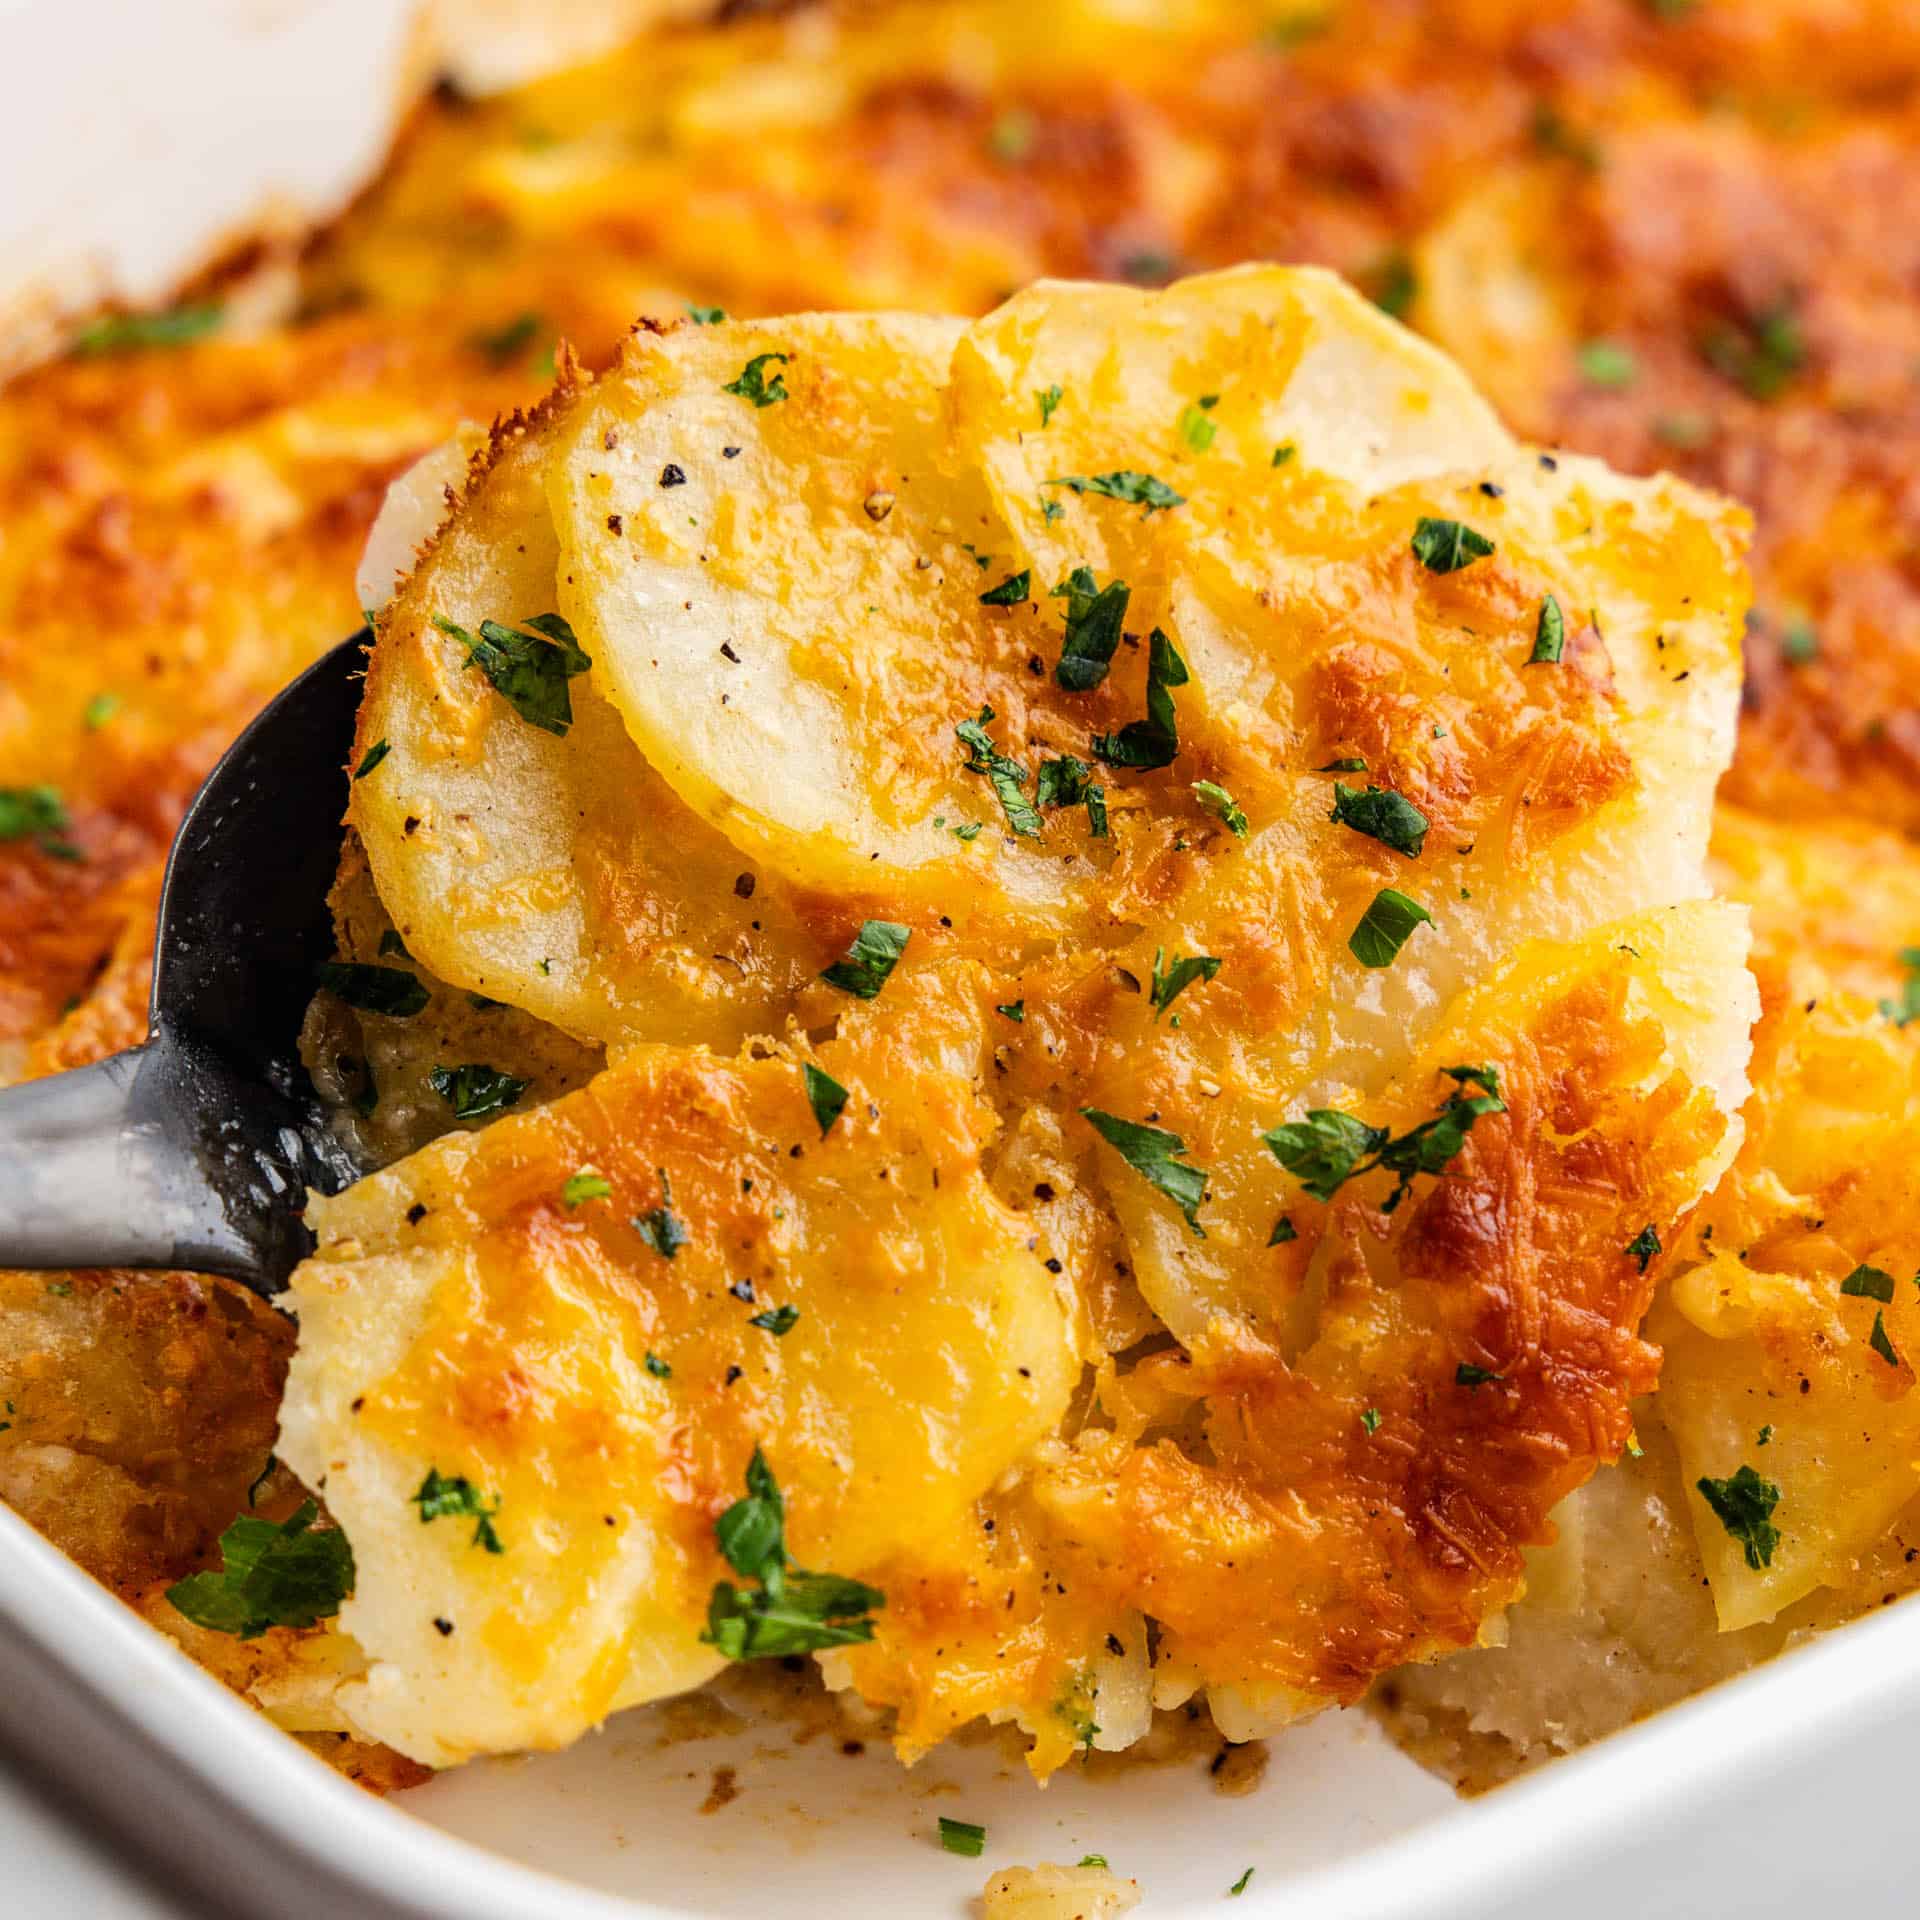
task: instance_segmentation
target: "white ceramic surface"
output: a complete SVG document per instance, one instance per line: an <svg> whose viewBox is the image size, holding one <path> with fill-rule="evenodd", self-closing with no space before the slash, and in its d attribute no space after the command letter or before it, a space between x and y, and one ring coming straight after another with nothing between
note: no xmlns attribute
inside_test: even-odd
<svg viewBox="0 0 1920 1920"><path fill-rule="evenodd" d="M1195 1764L1037 1790L983 1747L936 1756L906 1775L879 1749L851 1759L823 1739L800 1747L777 1725L721 1740L661 1745L658 1713L630 1714L569 1754L469 1768L385 1806L349 1788L242 1706L0 1508L0 1738L92 1819L110 1821L194 1891L198 1911L496 1920L835 1914L856 1920L965 1915L990 1865L1099 1852L1144 1881L1155 1917L1210 1915L1246 1865L1256 1870L1234 1920L1512 1920L1804 1915L1812 1902L1843 1902L1850 1920L1910 1915L1911 1729L1920 1719L1920 1610L1896 1608L1482 1803L1458 1804L1352 1715L1331 1715L1277 1742L1266 1783L1250 1798L1220 1798ZM22 273L74 268L149 293L277 194L324 207L371 162L394 103L386 88L407 38L402 0L0 0L0 69L18 81L0 124L0 303ZM990 1847L980 1863L943 1855L931 1836L939 1812L986 1823ZM102 1905L100 1874L75 1870L63 1897L72 1913L142 1912ZM737 1798L703 1815L715 1767L736 1768Z"/></svg>

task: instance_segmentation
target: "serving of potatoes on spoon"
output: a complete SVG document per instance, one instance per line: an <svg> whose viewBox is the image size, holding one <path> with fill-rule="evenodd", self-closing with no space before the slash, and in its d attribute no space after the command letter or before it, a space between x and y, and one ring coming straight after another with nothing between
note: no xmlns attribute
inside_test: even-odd
<svg viewBox="0 0 1920 1920"><path fill-rule="evenodd" d="M1202 1689L1235 1739L1360 1692L1378 1671L1465 1644L1516 1594L1551 1507L1626 1443L1629 1399L1649 1386L1647 1253L1736 1153L1753 996L1743 913L1709 898L1703 870L1713 785L1730 752L1745 585L1739 512L1668 477L1640 482L1514 443L1453 366L1324 272L1250 267L1149 292L1043 283L974 324L883 314L639 328L603 376L571 375L532 418L495 430L453 513L382 613L361 716L350 821L394 940L355 965L433 979L607 1058L584 1086L436 1060L450 1112L482 1131L433 1142L311 1213L321 1248L292 1284L302 1326L279 1448L353 1540L359 1584L337 1622L367 1662L341 1698L356 1725L431 1763L572 1739L618 1707L697 1683L723 1659L806 1650L895 1719L909 1756L978 1714L1018 1722L1042 1773Z"/></svg>

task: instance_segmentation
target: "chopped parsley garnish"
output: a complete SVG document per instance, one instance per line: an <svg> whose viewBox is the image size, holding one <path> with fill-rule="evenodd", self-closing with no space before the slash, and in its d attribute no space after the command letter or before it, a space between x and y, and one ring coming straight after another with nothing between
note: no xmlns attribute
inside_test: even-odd
<svg viewBox="0 0 1920 1920"><path fill-rule="evenodd" d="M1533 648L1529 658L1529 664L1555 664L1562 660L1565 644L1565 626L1563 612L1555 596L1550 593L1544 597L1539 611Z"/></svg>
<svg viewBox="0 0 1920 1920"><path fill-rule="evenodd" d="M371 745L360 761L352 777L355 782L364 779L380 765L391 751L390 741L384 737Z"/></svg>
<svg viewBox="0 0 1920 1920"><path fill-rule="evenodd" d="M468 344L496 366L504 366L532 345L546 327L542 315L533 311L524 311L496 329L478 331L469 336Z"/></svg>
<svg viewBox="0 0 1920 1920"><path fill-rule="evenodd" d="M175 1610L200 1627L250 1640L275 1627L306 1628L334 1615L354 1588L355 1566L347 1535L337 1528L315 1529L318 1505L309 1498L286 1521L276 1524L251 1516L239 1516L220 1536L222 1570L199 1572L168 1587L166 1597Z"/></svg>
<svg viewBox="0 0 1920 1920"><path fill-rule="evenodd" d="M1350 935L1348 945L1355 958L1366 968L1388 967L1419 924L1430 924L1433 916L1413 898L1393 888L1381 888Z"/></svg>
<svg viewBox="0 0 1920 1920"><path fill-rule="evenodd" d="M995 158L1014 165L1025 158L1032 148L1036 133L1033 115L1021 107L1013 107L1000 114L989 131L989 147Z"/></svg>
<svg viewBox="0 0 1920 1920"><path fill-rule="evenodd" d="M590 1200L608 1198L612 1192L611 1183L603 1176L589 1167L570 1176L564 1184L562 1192L563 1203L569 1209L574 1209Z"/></svg>
<svg viewBox="0 0 1920 1920"><path fill-rule="evenodd" d="M1410 858L1419 858L1430 823L1425 815L1399 792L1369 784L1364 791L1334 782L1334 805L1328 817Z"/></svg>
<svg viewBox="0 0 1920 1920"><path fill-rule="evenodd" d="M948 1852L971 1858L980 1857L984 1850L986 1830L983 1825L951 1819L945 1816L938 1816L938 1828L940 1844Z"/></svg>
<svg viewBox="0 0 1920 1920"><path fill-rule="evenodd" d="M1195 1215L1206 1195L1207 1171L1179 1162L1187 1148L1178 1134L1089 1107L1080 1112L1121 1157L1154 1188L1174 1202L1196 1237L1207 1237Z"/></svg>
<svg viewBox="0 0 1920 1920"><path fill-rule="evenodd" d="M1370 276L1372 284L1371 298L1376 306L1396 319L1403 319L1410 310L1418 292L1418 281L1411 258L1405 251L1395 248L1378 263Z"/></svg>
<svg viewBox="0 0 1920 1920"><path fill-rule="evenodd" d="M685 308L689 318L698 326L714 325L724 322L728 317L726 311L718 306L702 306L690 304Z"/></svg>
<svg viewBox="0 0 1920 1920"><path fill-rule="evenodd" d="M1081 1868L1095 1868L1103 1870L1108 1870L1110 1864L1106 1856L1095 1853L1089 1853L1082 1856L1077 1864Z"/></svg>
<svg viewBox="0 0 1920 1920"><path fill-rule="evenodd" d="M94 356L148 348L169 348L189 344L218 330L225 313L219 304L185 305L158 312L103 315L81 327L72 340L72 351L79 355Z"/></svg>
<svg viewBox="0 0 1920 1920"><path fill-rule="evenodd" d="M1292 443L1283 443L1274 448L1270 463L1271 467L1278 468L1284 465L1294 457L1295 449Z"/></svg>
<svg viewBox="0 0 1920 1920"><path fill-rule="evenodd" d="M1290 1217L1283 1214L1276 1221L1270 1233L1267 1245L1270 1247L1294 1242L1299 1238L1298 1233Z"/></svg>
<svg viewBox="0 0 1920 1920"><path fill-rule="evenodd" d="M1064 515L1064 509L1059 502L1052 500L1043 500L1040 504L1044 525L1050 526Z"/></svg>
<svg viewBox="0 0 1920 1920"><path fill-rule="evenodd" d="M1907 972L1899 1001L1882 999L1878 1002L1879 1012L1901 1029L1920 1018L1920 947L1911 946L1900 949L1898 959ZM0 838L6 837L4 825L0 823Z"/></svg>
<svg viewBox="0 0 1920 1920"><path fill-rule="evenodd" d="M809 1061L802 1066L803 1080L807 1099L823 1138L828 1134L846 1106L849 1097L847 1089L831 1076Z"/></svg>
<svg viewBox="0 0 1920 1920"><path fill-rule="evenodd" d="M1377 1408L1369 1407L1363 1410L1360 1419L1364 1432L1371 1438L1382 1423L1382 1416Z"/></svg>
<svg viewBox="0 0 1920 1920"><path fill-rule="evenodd" d="M996 586L978 596L980 604L998 607L1012 607L1021 605L1030 597L1031 571L1024 569L1017 573L1009 575Z"/></svg>
<svg viewBox="0 0 1920 1920"><path fill-rule="evenodd" d="M664 1168L656 1170L663 1188L660 1205L632 1219L631 1223L645 1245L662 1258L672 1261L681 1247L689 1243L690 1236L684 1222L673 1210L670 1180Z"/></svg>
<svg viewBox="0 0 1920 1920"><path fill-rule="evenodd" d="M1884 1311L1877 1309L1869 1341L1870 1348L1890 1366L1897 1367L1901 1364L1899 1355L1893 1346L1884 1325Z"/></svg>
<svg viewBox="0 0 1920 1920"><path fill-rule="evenodd" d="M1700 1478L1695 1485L1730 1537L1743 1546L1747 1566L1757 1571L1768 1567L1781 1536L1770 1520L1782 1495L1777 1485L1760 1477L1750 1465L1744 1464L1727 1479Z"/></svg>
<svg viewBox="0 0 1920 1920"><path fill-rule="evenodd" d="M1203 808L1227 826L1236 838L1244 840L1250 835L1247 816L1227 790L1216 783L1203 780L1192 784L1192 790Z"/></svg>
<svg viewBox="0 0 1920 1920"><path fill-rule="evenodd" d="M748 1324L777 1337L784 1336L797 1323L801 1311L791 1303L757 1313L749 1318Z"/></svg>
<svg viewBox="0 0 1920 1920"><path fill-rule="evenodd" d="M1779 638L1780 652L1789 664L1800 667L1809 664L1819 655L1819 634L1812 622L1805 614L1795 614L1784 623Z"/></svg>
<svg viewBox="0 0 1920 1920"><path fill-rule="evenodd" d="M71 824L59 789L45 784L16 788L0 788L0 842L32 838L41 851L60 857L75 857L77 852L64 837Z"/></svg>
<svg viewBox="0 0 1920 1920"><path fill-rule="evenodd" d="M481 621L479 638L437 613L432 624L468 649L466 667L477 667L526 722L563 738L573 722L568 680L588 671L592 660L580 649L568 621L556 613L535 616L513 628L492 620Z"/></svg>
<svg viewBox="0 0 1920 1920"><path fill-rule="evenodd" d="M1248 1866L1228 1890L1228 1897L1236 1897L1242 1895L1249 1884L1255 1870L1253 1866Z"/></svg>
<svg viewBox="0 0 1920 1920"><path fill-rule="evenodd" d="M750 401L759 410L785 400L789 397L782 375L776 374L770 382L766 380L763 369L770 363L788 363L789 356L783 353L771 352L755 356L747 362L740 376L735 381L723 384L723 391Z"/></svg>
<svg viewBox="0 0 1920 1920"><path fill-rule="evenodd" d="M1118 733L1095 736L1090 747L1098 758L1112 765L1145 770L1168 766L1178 754L1176 715L1171 690L1188 682L1190 676L1186 664L1166 634L1157 627L1151 631L1146 692L1147 718L1127 723Z"/></svg>
<svg viewBox="0 0 1920 1920"><path fill-rule="evenodd" d="M998 751L985 729L995 716L993 708L984 705L976 718L959 723L953 731L969 752L965 770L986 775L1001 804L1009 827L1017 835L1036 838L1042 835L1042 823L1038 810L1025 795L1026 769L1017 761Z"/></svg>
<svg viewBox="0 0 1920 1920"><path fill-rule="evenodd" d="M1205 452L1212 447L1217 431L1217 423L1209 417L1210 410L1218 404L1219 395L1204 395L1184 409L1180 418L1180 430L1188 446L1195 452Z"/></svg>
<svg viewBox="0 0 1920 1920"><path fill-rule="evenodd" d="M1261 1136L1275 1156L1313 1198L1327 1203L1348 1180L1380 1167L1396 1174L1397 1186L1382 1204L1382 1211L1392 1213L1407 1195L1417 1174L1441 1174L1459 1152L1477 1119L1507 1110L1498 1088L1497 1070L1490 1066L1453 1066L1441 1070L1458 1083L1436 1116L1395 1137L1389 1129L1373 1127L1338 1109L1310 1109L1301 1121L1279 1124ZM1470 1084L1480 1090L1470 1095L1465 1090Z"/></svg>
<svg viewBox="0 0 1920 1920"><path fill-rule="evenodd" d="M1093 771L1089 764L1071 754L1041 762L1036 781L1036 800L1040 806L1053 808L1083 804Z"/></svg>
<svg viewBox="0 0 1920 1920"><path fill-rule="evenodd" d="M1500 1383L1506 1378L1502 1373L1473 1364L1463 1362L1456 1366L1455 1383L1474 1391L1483 1384Z"/></svg>
<svg viewBox="0 0 1920 1920"><path fill-rule="evenodd" d="M410 1018L424 1009L430 1000L429 988L415 975L402 969L359 963L328 961L319 968L319 985L355 1009L393 1018Z"/></svg>
<svg viewBox="0 0 1920 1920"><path fill-rule="evenodd" d="M1632 385L1638 374L1638 362L1631 350L1622 344L1604 339L1594 339L1582 343L1577 350L1576 359L1583 380L1589 385L1606 390L1622 390Z"/></svg>
<svg viewBox="0 0 1920 1920"><path fill-rule="evenodd" d="M649 1349L645 1354L643 1363L648 1374L658 1379L665 1380L672 1376L672 1366Z"/></svg>
<svg viewBox="0 0 1920 1920"><path fill-rule="evenodd" d="M478 1118L510 1107L531 1084L531 1080L507 1074L485 1064L470 1063L454 1068L437 1066L429 1073L429 1082L435 1092L448 1102L457 1118L466 1119Z"/></svg>
<svg viewBox="0 0 1920 1920"><path fill-rule="evenodd" d="M1083 566L1049 590L1049 598L1063 598L1067 602L1062 653L1054 674L1058 685L1070 691L1089 691L1104 682L1122 633L1122 627L1131 594L1128 585L1117 577L1101 589L1092 571Z"/></svg>
<svg viewBox="0 0 1920 1920"><path fill-rule="evenodd" d="M1041 427L1045 428L1063 399L1063 389L1056 383L1043 390L1036 390L1034 395L1039 409Z"/></svg>
<svg viewBox="0 0 1920 1920"><path fill-rule="evenodd" d="M1758 402L1774 399L1806 362L1805 339L1790 301L1782 301L1744 324L1725 324L1708 332L1700 342L1700 352L1708 364Z"/></svg>
<svg viewBox="0 0 1920 1920"><path fill-rule="evenodd" d="M995 1011L1016 1024L1023 1024L1025 1019L1024 999L1012 1002L996 1004Z"/></svg>
<svg viewBox="0 0 1920 1920"><path fill-rule="evenodd" d="M758 1589L750 1592L724 1580L714 1584L702 1640L731 1660L781 1657L871 1641L875 1627L868 1614L885 1606L884 1594L862 1583L827 1573L812 1573L794 1566L787 1555L784 1538L785 1504L772 1472L757 1444L745 1473L747 1495L726 1509L715 1522L716 1543L732 1570Z"/></svg>
<svg viewBox="0 0 1920 1920"><path fill-rule="evenodd" d="M1151 977L1151 1003L1156 1021L1177 996L1195 980L1210 981L1216 976L1222 963L1218 958L1206 955L1177 958L1166 967L1164 949L1156 947Z"/></svg>
<svg viewBox="0 0 1920 1920"><path fill-rule="evenodd" d="M443 1477L436 1468L430 1468L410 1503L418 1505L422 1525L442 1517L472 1517L476 1523L471 1543L494 1555L503 1554L504 1548L492 1524L501 1507L501 1499L496 1495L491 1502L464 1476Z"/></svg>
<svg viewBox="0 0 1920 1920"><path fill-rule="evenodd" d="M1756 1439L1756 1446L1765 1446L1771 1443L1774 1429L1771 1423L1767 1423L1760 1429Z"/></svg>
<svg viewBox="0 0 1920 1920"><path fill-rule="evenodd" d="M1129 470L1117 470L1109 473L1089 476L1059 476L1044 482L1050 486L1063 486L1078 494L1100 496L1143 506L1145 516L1183 504L1185 497L1151 474Z"/></svg>
<svg viewBox="0 0 1920 1920"><path fill-rule="evenodd" d="M1447 574L1460 570L1495 551L1494 543L1472 528L1457 520L1420 516L1411 543L1411 549L1422 565L1435 574Z"/></svg>
<svg viewBox="0 0 1920 1920"><path fill-rule="evenodd" d="M1652 1261L1662 1250L1656 1227L1653 1223L1648 1223L1623 1250L1624 1256L1637 1260L1639 1273L1645 1275Z"/></svg>
<svg viewBox="0 0 1920 1920"><path fill-rule="evenodd" d="M865 920L843 958L820 972L821 980L859 999L870 1000L878 995L906 949L912 931L904 925L878 920Z"/></svg>
<svg viewBox="0 0 1920 1920"><path fill-rule="evenodd" d="M122 704L120 696L110 692L100 692L89 699L83 713L83 724L88 732L98 731L110 721Z"/></svg>
<svg viewBox="0 0 1920 1920"><path fill-rule="evenodd" d="M1362 756L1355 755L1337 758L1317 767L1314 771L1323 773L1332 772L1367 772L1369 762Z"/></svg>
<svg viewBox="0 0 1920 1920"><path fill-rule="evenodd" d="M1896 1282L1891 1274L1869 1265L1859 1264L1842 1281L1839 1289L1842 1295L1872 1299L1883 1304L1889 1304L1893 1301Z"/></svg>

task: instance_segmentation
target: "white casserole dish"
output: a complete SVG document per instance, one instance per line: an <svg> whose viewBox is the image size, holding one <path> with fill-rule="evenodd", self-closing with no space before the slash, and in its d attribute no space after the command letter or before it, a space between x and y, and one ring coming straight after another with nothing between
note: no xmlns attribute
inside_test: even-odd
<svg viewBox="0 0 1920 1920"><path fill-rule="evenodd" d="M1153 1915L1211 1913L1245 1867L1256 1872L1234 1915L1384 1920L1605 1916L1800 1915L1817 1899L1862 1920L1909 1913L1907 1728L1920 1713L1920 1617L1894 1608L1483 1801L1464 1805L1397 1752L1359 1715L1329 1715L1278 1740L1264 1785L1244 1799L1214 1795L1199 1765L1137 1769L1100 1782L1065 1776L1043 1794L984 1746L936 1755L909 1775L879 1746L854 1759L779 1722L720 1739L661 1745L658 1709L627 1716L569 1754L472 1767L384 1805L347 1786L215 1683L0 1508L0 1738L90 1824L106 1824L191 1892L198 1909L300 1915L508 1917L842 1915L854 1920L967 1914L990 1867L1099 1852L1142 1883ZM161 10L92 0L0 0L0 66L32 77L0 135L0 308L36 276L151 295L279 193L318 213L374 160L394 105L411 9L404 0L182 0ZM932 1836L938 1812L985 1823L989 1846L978 1863L942 1854ZM702 1817L715 1768L736 1768L739 1797Z"/></svg>

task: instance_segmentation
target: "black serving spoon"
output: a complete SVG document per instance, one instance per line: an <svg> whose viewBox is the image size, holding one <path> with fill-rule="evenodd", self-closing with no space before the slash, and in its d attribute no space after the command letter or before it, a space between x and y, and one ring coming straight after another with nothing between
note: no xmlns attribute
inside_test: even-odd
<svg viewBox="0 0 1920 1920"><path fill-rule="evenodd" d="M297 1054L297 1034L333 937L326 901L340 855L348 757L369 635L364 630L330 652L277 695L224 754L192 802L172 847L162 887L146 1043L78 1070L0 1090L0 1266L180 1268L231 1276L266 1296L278 1292L314 1242L301 1217L308 1188L333 1193L363 1170L329 1126Z"/></svg>

